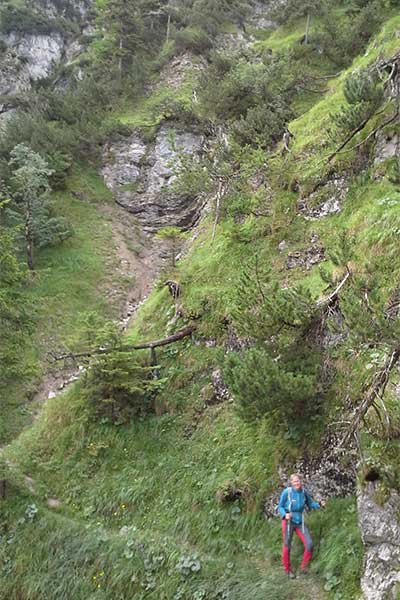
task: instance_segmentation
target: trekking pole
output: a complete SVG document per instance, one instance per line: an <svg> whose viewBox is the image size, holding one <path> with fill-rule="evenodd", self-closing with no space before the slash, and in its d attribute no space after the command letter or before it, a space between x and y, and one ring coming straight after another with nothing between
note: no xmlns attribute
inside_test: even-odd
<svg viewBox="0 0 400 600"><path fill-rule="evenodd" d="M316 553L319 557L320 544L321 546L321 540L323 528L323 524L321 522L319 529L318 542L316 550Z"/></svg>

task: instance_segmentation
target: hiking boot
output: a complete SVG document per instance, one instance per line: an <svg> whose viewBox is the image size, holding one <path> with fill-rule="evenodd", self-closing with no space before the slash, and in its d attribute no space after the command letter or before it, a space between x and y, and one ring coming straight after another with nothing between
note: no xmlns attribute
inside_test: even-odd
<svg viewBox="0 0 400 600"><path fill-rule="evenodd" d="M309 570L307 569L300 569L298 574L299 574L300 577L307 577L309 574Z"/></svg>
<svg viewBox="0 0 400 600"><path fill-rule="evenodd" d="M288 571L286 572L289 579L295 579L296 577L295 573L292 571Z"/></svg>

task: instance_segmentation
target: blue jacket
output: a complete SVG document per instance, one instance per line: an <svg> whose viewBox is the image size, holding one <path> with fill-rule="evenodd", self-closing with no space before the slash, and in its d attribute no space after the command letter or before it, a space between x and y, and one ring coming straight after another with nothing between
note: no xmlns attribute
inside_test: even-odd
<svg viewBox="0 0 400 600"><path fill-rule="evenodd" d="M283 520L285 517L286 513L291 512L292 516L291 520L294 524L298 525L302 524L303 517L302 516L306 506L310 509L320 509L320 504L312 499L308 492L301 488L298 492L292 487L288 487L282 492L279 503L278 508L280 514Z"/></svg>

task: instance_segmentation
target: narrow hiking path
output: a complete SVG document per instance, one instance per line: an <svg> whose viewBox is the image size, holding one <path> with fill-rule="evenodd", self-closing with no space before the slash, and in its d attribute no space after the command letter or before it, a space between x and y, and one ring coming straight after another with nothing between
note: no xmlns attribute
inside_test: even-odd
<svg viewBox="0 0 400 600"><path fill-rule="evenodd" d="M145 301L165 261L163 248L162 244L142 231L133 216L115 203L99 205L98 210L109 224L112 234L112 251L114 255L107 266L108 272L106 281L99 283L98 294L102 294L106 299L122 329L126 330L140 305ZM39 418L47 401L65 393L79 378L85 369L84 365L73 365L65 363L54 362L43 357L44 365L44 373L36 388L35 394L24 403L24 410L31 412L31 423L24 430L30 427L34 421ZM12 444L12 441L0 447L0 452Z"/></svg>

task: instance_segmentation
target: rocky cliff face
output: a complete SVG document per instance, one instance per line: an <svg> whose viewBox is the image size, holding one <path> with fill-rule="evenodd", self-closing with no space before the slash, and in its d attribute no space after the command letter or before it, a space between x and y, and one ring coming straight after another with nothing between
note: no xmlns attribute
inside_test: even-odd
<svg viewBox="0 0 400 600"><path fill-rule="evenodd" d="M35 82L51 77L61 64L67 64L82 52L82 47L72 35L50 30L49 33L28 33L12 31L0 34L0 42L4 48L0 55L0 126L15 113L15 109L22 94L30 90ZM91 0L73 1L65 2L61 7L59 3L49 1L45 2L37 1L36 8L50 19L66 17L79 23L85 16L91 4Z"/></svg>
<svg viewBox="0 0 400 600"><path fill-rule="evenodd" d="M188 229L196 222L200 215L201 203L199 199L189 197L176 191L173 186L177 179L176 168L179 164L179 153L183 152L192 156L200 156L205 141L200 134L179 128L175 129L169 125L164 124L160 128L153 143L147 144L136 134L118 142L108 144L104 149L102 173L106 184L114 194L117 203L136 216L144 230L153 232L163 227L172 225Z"/></svg>
<svg viewBox="0 0 400 600"><path fill-rule="evenodd" d="M400 588L400 525L399 521L400 497L397 493L392 492L388 500L381 506L376 500L379 482L368 482L367 486L358 492L358 503L359 525L363 542L365 547L364 566L364 572L361 582L364 600L395 600L399 598Z"/></svg>

